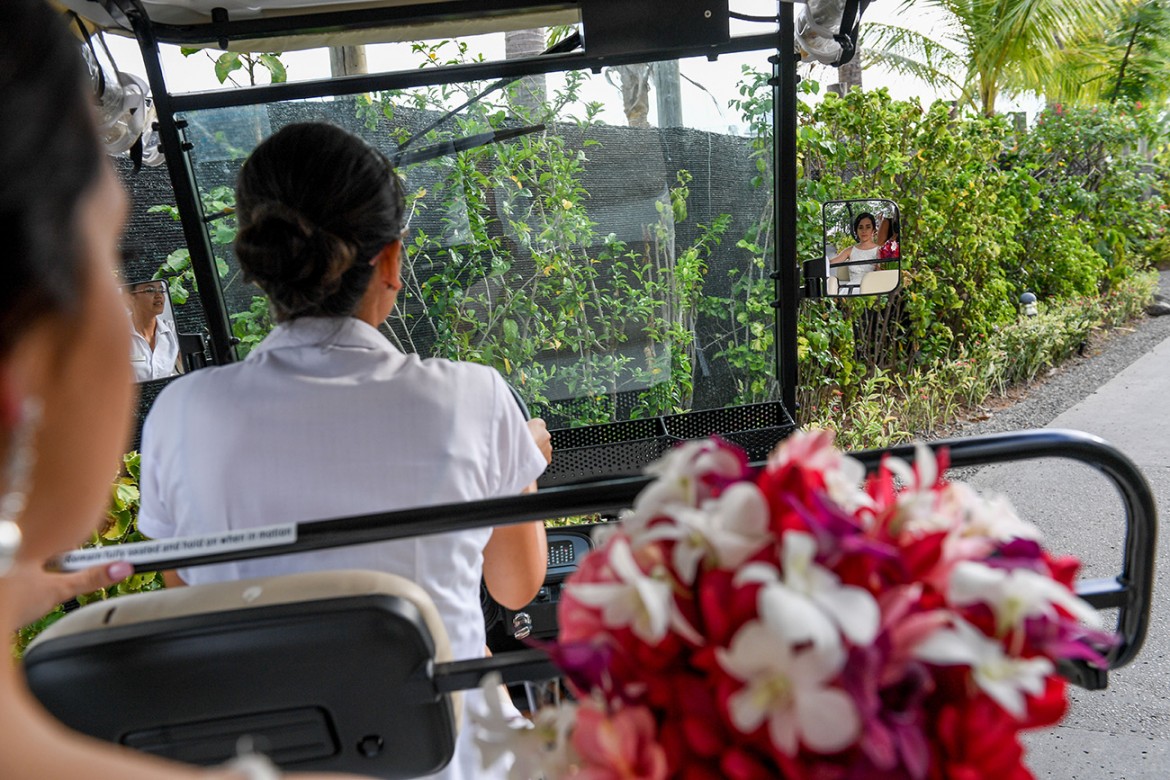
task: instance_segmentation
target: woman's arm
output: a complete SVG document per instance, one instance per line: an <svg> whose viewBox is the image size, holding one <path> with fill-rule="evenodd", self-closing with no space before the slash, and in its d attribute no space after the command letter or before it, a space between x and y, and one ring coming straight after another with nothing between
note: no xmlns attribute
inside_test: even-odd
<svg viewBox="0 0 1170 780"><path fill-rule="evenodd" d="M496 527L483 553L483 576L489 592L497 602L510 609L519 609L531 602L542 585L547 571L547 542L543 521ZM552 463L551 437L543 419L534 418L526 422L529 432L546 461ZM536 492L538 485L534 482L521 492L527 494Z"/></svg>
<svg viewBox="0 0 1170 780"><path fill-rule="evenodd" d="M847 261L851 254L852 247L847 247L830 260L828 264L833 265L838 264L842 262Z"/></svg>
<svg viewBox="0 0 1170 780"><path fill-rule="evenodd" d="M483 553L483 576L490 595L500 604L510 609L519 609L531 602L543 584L547 569L547 542L543 522L535 522L495 527ZM537 490L534 482L523 493L531 493Z"/></svg>

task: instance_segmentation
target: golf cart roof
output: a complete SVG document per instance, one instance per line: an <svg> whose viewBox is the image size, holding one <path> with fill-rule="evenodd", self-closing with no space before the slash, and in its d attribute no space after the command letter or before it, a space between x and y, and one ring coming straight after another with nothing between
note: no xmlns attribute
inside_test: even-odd
<svg viewBox="0 0 1170 780"><path fill-rule="evenodd" d="M459 37L535 27L575 24L581 20L581 2L534 2L530 0L354 0L137 0L55 0L61 8L75 13L93 27L132 37L134 28L128 14L136 6L145 12L160 42L196 46L212 46L231 51L285 51L357 44Z"/></svg>

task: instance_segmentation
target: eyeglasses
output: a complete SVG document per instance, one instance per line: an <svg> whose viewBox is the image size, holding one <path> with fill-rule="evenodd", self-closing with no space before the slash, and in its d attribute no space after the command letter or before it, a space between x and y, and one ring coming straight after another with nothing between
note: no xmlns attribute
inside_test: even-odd
<svg viewBox="0 0 1170 780"><path fill-rule="evenodd" d="M131 291L130 294L137 295L141 294L160 295L166 295L166 286L156 286L154 287L148 287Z"/></svg>

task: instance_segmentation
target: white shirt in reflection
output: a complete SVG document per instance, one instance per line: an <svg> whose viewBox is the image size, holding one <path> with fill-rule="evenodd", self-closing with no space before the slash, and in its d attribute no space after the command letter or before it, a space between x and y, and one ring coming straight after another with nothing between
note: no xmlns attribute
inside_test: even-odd
<svg viewBox="0 0 1170 780"><path fill-rule="evenodd" d="M197 535L517 494L541 474L546 465L503 378L491 367L404 354L369 324L352 318L304 318L280 325L240 363L198 370L170 384L158 397L146 420L142 441L140 531L153 538ZM447 629L455 658L482 657L486 638L479 594L484 548L491 535L490 528L181 570L180 575L190 584L332 569L368 569L396 573L421 585L432 597ZM503 777L480 769L471 728L461 729L454 759L439 777L450 779ZM468 706L480 696L475 690L464 694Z"/></svg>
<svg viewBox="0 0 1170 780"><path fill-rule="evenodd" d="M156 321L155 346L152 350L146 338L131 325L132 340L131 349L131 359L136 381L140 382L172 376L178 373L177 364L179 353L179 347L176 334L166 319L158 317Z"/></svg>

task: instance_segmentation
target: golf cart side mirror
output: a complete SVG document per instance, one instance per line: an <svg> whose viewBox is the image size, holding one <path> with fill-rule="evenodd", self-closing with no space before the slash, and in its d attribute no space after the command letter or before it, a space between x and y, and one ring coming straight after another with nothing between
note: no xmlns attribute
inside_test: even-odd
<svg viewBox="0 0 1170 780"><path fill-rule="evenodd" d="M824 256L804 263L805 297L852 297L887 294L896 290L901 285L901 251L900 213L896 203L887 199L868 198L825 202L822 207L823 227Z"/></svg>
<svg viewBox="0 0 1170 780"><path fill-rule="evenodd" d="M125 283L121 287L123 301L128 317L128 327L131 332L131 351L129 357L133 367L136 382L140 383L174 376L185 371L168 283L162 279L142 279Z"/></svg>

